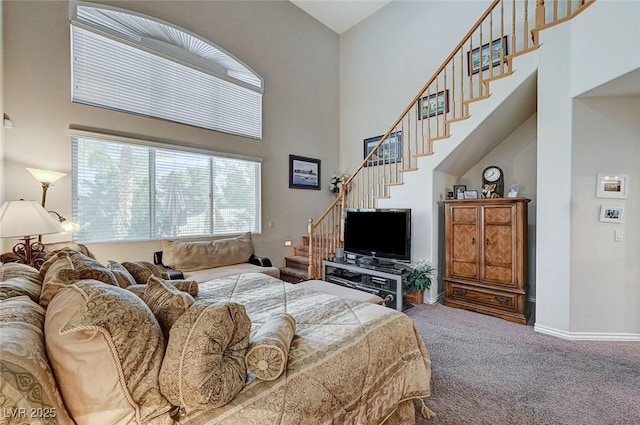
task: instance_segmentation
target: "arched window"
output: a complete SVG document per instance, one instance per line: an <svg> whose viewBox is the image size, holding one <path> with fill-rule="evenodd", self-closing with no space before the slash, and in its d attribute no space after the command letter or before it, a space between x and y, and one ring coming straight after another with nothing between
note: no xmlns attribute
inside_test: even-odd
<svg viewBox="0 0 640 425"><path fill-rule="evenodd" d="M162 119L257 139L262 139L262 98L264 83L260 76L232 55L210 42L186 30L154 18L108 6L77 2L71 2L72 98L75 102Z"/></svg>

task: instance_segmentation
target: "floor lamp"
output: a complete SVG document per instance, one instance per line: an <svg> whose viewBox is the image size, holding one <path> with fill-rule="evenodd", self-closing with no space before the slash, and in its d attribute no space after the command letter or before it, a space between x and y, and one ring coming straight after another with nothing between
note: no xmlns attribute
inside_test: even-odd
<svg viewBox="0 0 640 425"><path fill-rule="evenodd" d="M21 200L17 201L8 201L4 203L0 209L0 238L19 238L23 240L13 247L13 253L16 257L13 261L39 268L44 261L44 246L41 242L37 241L32 242L35 235L59 233L64 231L59 221L53 217L36 201L30 201Z"/></svg>
<svg viewBox="0 0 640 425"><path fill-rule="evenodd" d="M50 185L66 175L65 173L58 172L40 169L26 168L33 176L36 180L40 182L42 187L42 191L41 206L45 209L47 191ZM38 237L38 242L42 242L42 233Z"/></svg>

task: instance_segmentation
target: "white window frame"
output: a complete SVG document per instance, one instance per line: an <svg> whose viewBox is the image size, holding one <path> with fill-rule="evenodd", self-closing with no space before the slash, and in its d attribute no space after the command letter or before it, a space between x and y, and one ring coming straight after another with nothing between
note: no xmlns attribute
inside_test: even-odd
<svg viewBox="0 0 640 425"><path fill-rule="evenodd" d="M104 142L146 148L150 148L149 185L148 213L150 222L148 237L143 238L107 239L95 239L78 237L82 232L73 235L73 240L80 243L99 243L134 242L170 239L216 237L237 235L249 231L254 234L262 234L262 210L261 171L262 159L258 158L223 153L173 144L157 142L150 140L118 136L75 129L70 129L71 143L76 143L73 139L89 139ZM155 170L153 159L157 150L181 152L199 155L210 158L227 159L237 159L244 162L252 162L256 164L255 177L256 181L254 194L256 207L254 220L255 228L249 230L245 229L221 233L215 233L214 216L215 207L213 203L210 204L210 216L211 224L209 233L181 235L156 236L156 220L155 207L156 203ZM79 222L81 227L86 224L81 221L79 213L78 160L77 154L78 150L77 146L72 147L72 211L74 221ZM211 181L209 197L213 199L216 188L215 182Z"/></svg>

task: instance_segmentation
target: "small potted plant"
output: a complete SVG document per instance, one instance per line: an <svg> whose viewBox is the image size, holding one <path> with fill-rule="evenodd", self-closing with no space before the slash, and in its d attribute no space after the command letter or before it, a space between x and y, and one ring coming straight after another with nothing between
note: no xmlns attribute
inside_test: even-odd
<svg viewBox="0 0 640 425"><path fill-rule="evenodd" d="M421 260L416 264L411 266L412 270L406 278L404 284L405 294L408 301L414 304L422 304L424 301L424 291L430 288L432 281L432 276L436 269L426 260Z"/></svg>
<svg viewBox="0 0 640 425"><path fill-rule="evenodd" d="M329 188L331 192L337 195L340 193L342 182L346 181L349 177L348 174L344 173L337 173L333 175L332 174L330 181Z"/></svg>

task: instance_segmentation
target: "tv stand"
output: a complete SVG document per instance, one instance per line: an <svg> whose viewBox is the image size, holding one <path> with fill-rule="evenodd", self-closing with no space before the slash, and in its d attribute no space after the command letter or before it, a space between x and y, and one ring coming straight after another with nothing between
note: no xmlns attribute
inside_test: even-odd
<svg viewBox="0 0 640 425"><path fill-rule="evenodd" d="M322 278L325 281L347 287L375 294L384 299L389 295L393 298L396 310L403 311L403 281L409 273L410 269L392 262L388 265L362 264L351 264L337 259L332 261L327 260L323 261Z"/></svg>

